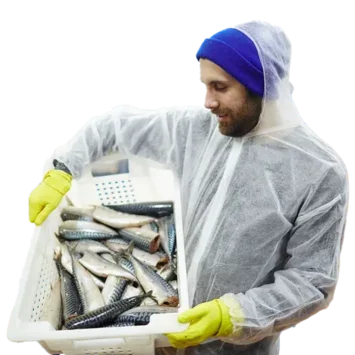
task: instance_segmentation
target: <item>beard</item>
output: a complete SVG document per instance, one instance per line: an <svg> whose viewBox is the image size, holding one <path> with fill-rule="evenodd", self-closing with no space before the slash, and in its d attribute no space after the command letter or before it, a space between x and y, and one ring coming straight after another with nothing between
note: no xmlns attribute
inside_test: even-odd
<svg viewBox="0 0 355 355"><path fill-rule="evenodd" d="M219 116L228 115L225 120L219 123L219 130L221 134L232 137L241 137L245 135L251 131L258 124L260 117L262 109L262 98L254 95L253 94L249 94L244 102L240 107L233 110L231 109L219 110L213 113Z"/></svg>

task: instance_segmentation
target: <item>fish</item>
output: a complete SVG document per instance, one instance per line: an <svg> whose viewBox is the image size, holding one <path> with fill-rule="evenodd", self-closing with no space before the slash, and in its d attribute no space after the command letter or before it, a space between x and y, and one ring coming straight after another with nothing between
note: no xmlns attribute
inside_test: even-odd
<svg viewBox="0 0 355 355"><path fill-rule="evenodd" d="M155 270L158 270L164 267L169 261L169 259L167 255L163 253L157 252L153 254L140 249L135 247L133 250L132 254L136 259Z"/></svg>
<svg viewBox="0 0 355 355"><path fill-rule="evenodd" d="M64 323L70 319L79 315L81 315L83 310L80 298L75 282L74 277L57 261L57 266L60 277L61 283L61 295L63 311L63 317Z"/></svg>
<svg viewBox="0 0 355 355"><path fill-rule="evenodd" d="M113 324L106 326L109 327L124 327L135 326L134 322L114 322Z"/></svg>
<svg viewBox="0 0 355 355"><path fill-rule="evenodd" d="M140 305L141 306L157 306L158 304L154 299L150 298L145 298L147 299L144 299Z"/></svg>
<svg viewBox="0 0 355 355"><path fill-rule="evenodd" d="M176 276L175 271L175 266L174 268L173 264L168 264L163 268L159 270L158 270L157 274L161 277L166 281L172 281L175 277Z"/></svg>
<svg viewBox="0 0 355 355"><path fill-rule="evenodd" d="M103 289L104 285L104 283L101 279L90 273L91 276L94 282L98 287L99 289Z"/></svg>
<svg viewBox="0 0 355 355"><path fill-rule="evenodd" d="M104 306L104 301L100 291L98 287L95 283L89 272L71 255L72 259L73 270L73 274L76 286L80 297L81 303L83 307L83 313L87 313L103 306Z"/></svg>
<svg viewBox="0 0 355 355"><path fill-rule="evenodd" d="M119 256L115 255L116 259L115 261L115 259L112 255L103 253L102 255L100 256L106 260L116 264L120 266L124 269L131 273L132 275L136 275L135 274L134 268L130 261Z"/></svg>
<svg viewBox="0 0 355 355"><path fill-rule="evenodd" d="M135 258L156 270L161 268L168 263L169 259L167 255L158 251L155 253L149 253L139 248L134 247L132 254ZM129 243L121 238L116 238L105 241L105 245L110 249L115 252L119 253L128 249Z"/></svg>
<svg viewBox="0 0 355 355"><path fill-rule="evenodd" d="M155 222L152 222L148 224L146 224L140 227L140 228L145 229L151 230L152 231L156 233L159 233L159 228L158 224L154 221Z"/></svg>
<svg viewBox="0 0 355 355"><path fill-rule="evenodd" d="M162 247L165 252L168 256L170 261L172 261L173 255L175 250L176 242L176 235L174 221L171 215L170 217L165 217L158 220L157 223L159 227L160 241Z"/></svg>
<svg viewBox="0 0 355 355"><path fill-rule="evenodd" d="M78 329L93 328L102 327L109 324L121 314L130 309L135 307L141 303L143 299L150 296L152 292L149 292L142 295L137 296L118 301L108 305L106 305L95 310L84 314L73 319L65 323L65 327L70 330L73 329Z"/></svg>
<svg viewBox="0 0 355 355"><path fill-rule="evenodd" d="M63 221L70 220L86 221L93 222L94 220L92 216L92 213L94 209L94 206L80 207L71 206L67 206L62 209L61 213L61 217Z"/></svg>
<svg viewBox="0 0 355 355"><path fill-rule="evenodd" d="M72 267L72 263L71 256L68 249L67 245L64 243L60 243L60 261L63 267L71 274L73 273Z"/></svg>
<svg viewBox="0 0 355 355"><path fill-rule="evenodd" d="M128 280L116 276L110 275L109 275L106 280L105 285L102 291L102 295L106 304L114 303L115 302L121 299L123 293L125 289L129 282ZM109 262L116 263L115 260L112 255L107 253L104 253L100 256ZM134 275L134 270L132 265L132 272Z"/></svg>
<svg viewBox="0 0 355 355"><path fill-rule="evenodd" d="M119 316L115 320L114 324L123 323L127 323L135 325L147 325L150 321L150 317L154 314L177 313L178 309L175 307L171 307L154 305L152 306L141 306L133 308L123 313Z"/></svg>
<svg viewBox="0 0 355 355"><path fill-rule="evenodd" d="M131 228L119 229L119 235L127 241L134 241L135 245L142 249L148 252L152 253L156 252L159 248L160 244L160 235L152 231L147 230L139 228Z"/></svg>
<svg viewBox="0 0 355 355"><path fill-rule="evenodd" d="M98 276L107 277L111 275L124 278L132 281L136 281L136 277L125 269L118 265L104 259L98 255L89 251L84 253L82 257L78 259L79 263L85 267L89 271Z"/></svg>
<svg viewBox="0 0 355 355"><path fill-rule="evenodd" d="M123 293L129 282L128 280L122 279L122 278L110 275L107 279L105 283L105 285L102 291L102 295L106 305L109 304L116 302L122 298Z"/></svg>
<svg viewBox="0 0 355 355"><path fill-rule="evenodd" d="M122 299L124 299L136 296L142 295L144 293L141 287L135 287L132 285L128 285L123 293L121 300Z"/></svg>
<svg viewBox="0 0 355 355"><path fill-rule="evenodd" d="M121 238L114 238L106 241L104 243L109 249L115 252L119 252L127 250L129 246L129 243Z"/></svg>
<svg viewBox="0 0 355 355"><path fill-rule="evenodd" d="M156 273L156 272L133 257L132 253L134 246L134 242L131 242L129 247L127 251L122 252L122 256L128 259L134 265L135 273L139 283L145 292L149 292L152 291L152 298L160 305L177 306L179 302L178 292L166 281Z"/></svg>
<svg viewBox="0 0 355 355"><path fill-rule="evenodd" d="M59 228L59 235L62 239L69 240L92 239L97 240L114 238L118 237L118 233L114 230L106 226L93 222L81 221L77 221L67 220L62 223Z"/></svg>
<svg viewBox="0 0 355 355"><path fill-rule="evenodd" d="M107 246L100 242L95 240L88 239L84 239L82 240L72 241L68 241L66 242L69 247L73 252L82 253L82 254L86 252L86 251L90 251L96 253L105 253L114 254Z"/></svg>
<svg viewBox="0 0 355 355"><path fill-rule="evenodd" d="M93 213L93 218L98 221L108 226L119 229L131 227L139 227L143 225L154 221L154 217L138 215L122 213L106 207L100 206L95 206Z"/></svg>
<svg viewBox="0 0 355 355"><path fill-rule="evenodd" d="M150 216L156 218L164 217L173 213L173 201L155 201L153 202L142 202L126 204L116 205L104 205L104 206L120 212L131 214L142 215Z"/></svg>
<svg viewBox="0 0 355 355"><path fill-rule="evenodd" d="M62 315L61 292L61 280L57 279L51 286L51 291L48 297L43 306L42 313L40 317L40 321L47 321L52 325L54 329L59 330L62 325Z"/></svg>
<svg viewBox="0 0 355 355"><path fill-rule="evenodd" d="M60 243L60 245L56 247L55 251L54 260L60 260L60 261L62 265L66 270L68 272L72 275L73 273L71 256L67 246L65 243ZM99 278L92 274L90 274L96 285L101 289L104 287L104 284Z"/></svg>

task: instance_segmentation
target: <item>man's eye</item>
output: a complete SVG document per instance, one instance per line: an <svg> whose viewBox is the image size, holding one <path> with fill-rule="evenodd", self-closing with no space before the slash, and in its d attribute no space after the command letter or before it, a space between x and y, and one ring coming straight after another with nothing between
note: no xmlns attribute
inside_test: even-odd
<svg viewBox="0 0 355 355"><path fill-rule="evenodd" d="M217 86L214 88L218 91L225 91L227 88L228 87L222 86Z"/></svg>

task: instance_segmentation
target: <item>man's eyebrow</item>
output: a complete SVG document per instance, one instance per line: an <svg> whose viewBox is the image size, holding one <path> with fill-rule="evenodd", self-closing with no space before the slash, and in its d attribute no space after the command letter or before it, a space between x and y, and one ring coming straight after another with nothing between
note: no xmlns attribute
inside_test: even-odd
<svg viewBox="0 0 355 355"><path fill-rule="evenodd" d="M213 85L218 84L228 84L228 80L213 80L207 83L210 84L215 84ZM204 83L204 82L201 78L201 82Z"/></svg>

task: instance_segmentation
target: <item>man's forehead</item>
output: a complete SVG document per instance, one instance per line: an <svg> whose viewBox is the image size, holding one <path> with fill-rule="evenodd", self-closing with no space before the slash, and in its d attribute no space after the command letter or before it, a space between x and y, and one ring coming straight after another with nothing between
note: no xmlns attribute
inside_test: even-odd
<svg viewBox="0 0 355 355"><path fill-rule="evenodd" d="M207 85L213 83L225 83L229 82L231 78L229 74L227 73L220 67L214 63L206 59L200 59L200 80Z"/></svg>

